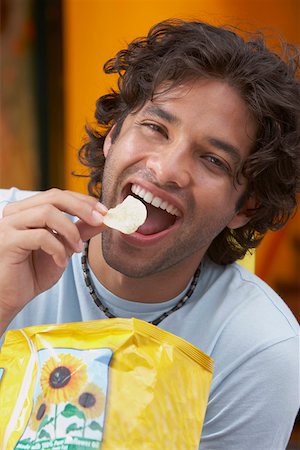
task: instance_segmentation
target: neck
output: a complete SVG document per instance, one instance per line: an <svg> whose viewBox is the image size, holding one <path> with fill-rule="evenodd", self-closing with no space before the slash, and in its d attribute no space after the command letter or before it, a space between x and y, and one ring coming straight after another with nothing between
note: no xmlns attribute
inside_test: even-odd
<svg viewBox="0 0 300 450"><path fill-rule="evenodd" d="M141 278L135 278L129 277L117 271L107 264L102 255L101 242L101 236L99 235L90 240L88 256L90 266L97 279L109 290L114 294L127 300L148 303L160 303L169 300L182 292L186 287L192 278L200 262L199 253L190 258L188 263L182 263L160 272Z"/></svg>

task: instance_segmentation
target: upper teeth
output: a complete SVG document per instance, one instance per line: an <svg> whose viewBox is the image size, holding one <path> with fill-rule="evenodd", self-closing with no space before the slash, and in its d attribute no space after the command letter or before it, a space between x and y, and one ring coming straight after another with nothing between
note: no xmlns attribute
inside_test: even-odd
<svg viewBox="0 0 300 450"><path fill-rule="evenodd" d="M167 211L169 213L173 215L180 216L180 213L178 209L174 206L158 197L153 195L150 191L148 191L140 186L135 184L134 183L131 187L131 191L136 195L143 199L145 202L150 204L154 206L155 207L160 208Z"/></svg>

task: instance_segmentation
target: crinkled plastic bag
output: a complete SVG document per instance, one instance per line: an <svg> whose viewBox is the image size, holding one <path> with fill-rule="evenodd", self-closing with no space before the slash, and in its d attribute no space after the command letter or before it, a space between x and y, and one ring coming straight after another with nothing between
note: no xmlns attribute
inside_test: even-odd
<svg viewBox="0 0 300 450"><path fill-rule="evenodd" d="M135 319L108 319L106 320L56 325L36 326L6 333L5 342L0 354L0 441L4 450L45 449L64 450L89 449L114 450L187 450L198 449L212 375L212 359L183 339L145 322Z"/></svg>

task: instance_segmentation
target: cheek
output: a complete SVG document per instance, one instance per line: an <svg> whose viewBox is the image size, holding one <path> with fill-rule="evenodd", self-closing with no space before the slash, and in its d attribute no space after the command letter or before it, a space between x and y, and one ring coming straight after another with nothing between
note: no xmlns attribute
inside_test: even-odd
<svg viewBox="0 0 300 450"><path fill-rule="evenodd" d="M196 220L206 220L213 221L214 219L218 222L229 222L236 212L236 206L239 195L231 184L231 181L219 181L212 183L204 179L200 187L194 195L193 198L197 199L194 205L194 211L193 211L197 218Z"/></svg>
<svg viewBox="0 0 300 450"><path fill-rule="evenodd" d="M108 153L108 159L112 161L116 167L126 166L131 165L140 160L143 159L147 146L147 142L143 142L135 136L128 133L118 139L111 147Z"/></svg>

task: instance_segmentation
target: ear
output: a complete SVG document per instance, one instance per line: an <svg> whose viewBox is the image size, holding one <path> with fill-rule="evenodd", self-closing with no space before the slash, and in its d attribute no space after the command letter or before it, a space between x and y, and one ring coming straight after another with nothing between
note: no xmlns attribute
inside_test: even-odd
<svg viewBox="0 0 300 450"><path fill-rule="evenodd" d="M105 158L106 158L111 147L112 143L112 139L114 131L116 125L114 124L105 138L103 147L103 151Z"/></svg>
<svg viewBox="0 0 300 450"><path fill-rule="evenodd" d="M237 211L236 215L235 215L227 226L228 228L235 229L239 228L247 224L250 220L252 216L252 211L257 208L258 204L256 197L252 194L245 202L241 209Z"/></svg>

